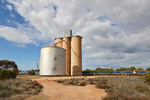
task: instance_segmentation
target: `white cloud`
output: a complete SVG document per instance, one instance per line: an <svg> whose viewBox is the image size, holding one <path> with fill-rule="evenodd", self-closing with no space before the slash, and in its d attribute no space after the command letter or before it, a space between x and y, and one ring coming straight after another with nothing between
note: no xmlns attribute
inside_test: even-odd
<svg viewBox="0 0 150 100"><path fill-rule="evenodd" d="M12 6L10 5L6 5L7 9L12 10Z"/></svg>
<svg viewBox="0 0 150 100"><path fill-rule="evenodd" d="M19 45L17 46L24 46L24 44L36 44L34 40L35 37L34 37L27 32L28 31L23 31L23 29L19 28L17 29L10 27L0 25L0 37L5 38L5 39L10 41L15 42Z"/></svg>
<svg viewBox="0 0 150 100"><path fill-rule="evenodd" d="M64 0L62 1L58 0L52 1L54 0L36 0L36 2L33 0L6 0L10 3L14 5L16 11L29 22L29 26L33 26L37 32L33 32L29 31L20 35L23 36L24 34L27 39L24 43L33 43L39 41L46 41L51 40L56 37L60 37L63 36L63 31L66 29L72 29L74 34L78 34L83 36L83 56L84 60L83 65L91 67L100 65L109 66L124 66L128 67L134 65L138 67L146 67L150 66L150 62L147 61L150 59L149 55L150 53L150 19L149 21L150 15L150 1L146 0L108 0L110 1L102 0ZM16 29L18 36L22 33L24 28L21 28L19 33L17 28ZM8 36L3 36L4 37L9 40ZM91 60L88 63L85 59ZM20 42L19 40L15 42Z"/></svg>

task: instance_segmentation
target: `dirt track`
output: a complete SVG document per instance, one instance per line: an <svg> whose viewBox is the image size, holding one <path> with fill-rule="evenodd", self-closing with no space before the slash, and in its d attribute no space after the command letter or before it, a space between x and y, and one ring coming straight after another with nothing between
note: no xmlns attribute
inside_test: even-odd
<svg viewBox="0 0 150 100"><path fill-rule="evenodd" d="M43 88L41 93L37 95L33 96L30 97L25 100L102 100L102 97L105 97L107 95L105 91L106 90L100 89L98 89L93 86L95 85L79 86L67 86L57 83L52 80L54 80L70 78L72 77L34 77L28 76L26 77L17 77L20 78L25 79L29 79L37 81L41 84L42 84L44 88Z"/></svg>

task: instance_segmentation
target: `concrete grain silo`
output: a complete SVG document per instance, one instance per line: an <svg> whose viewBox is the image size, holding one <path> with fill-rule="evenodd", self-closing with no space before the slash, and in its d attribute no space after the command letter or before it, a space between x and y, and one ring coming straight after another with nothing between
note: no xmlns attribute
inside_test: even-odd
<svg viewBox="0 0 150 100"><path fill-rule="evenodd" d="M49 46L47 47L41 48L40 67L40 75L73 75L82 75L82 37L77 35L78 36L72 36L72 30L66 30L65 29L64 34L65 32L64 37L59 38L55 38L55 41L53 46Z"/></svg>
<svg viewBox="0 0 150 100"><path fill-rule="evenodd" d="M40 75L48 76L51 75L66 75L66 51L65 49L53 46L49 46L47 47L41 48L40 63Z"/></svg>
<svg viewBox="0 0 150 100"><path fill-rule="evenodd" d="M82 75L82 37L80 36L73 36L71 39L71 75Z"/></svg>
<svg viewBox="0 0 150 100"><path fill-rule="evenodd" d="M63 38L55 38L55 45L58 47L63 48Z"/></svg>
<svg viewBox="0 0 150 100"><path fill-rule="evenodd" d="M63 47L66 51L66 75L71 75L71 37L64 37L63 40Z"/></svg>

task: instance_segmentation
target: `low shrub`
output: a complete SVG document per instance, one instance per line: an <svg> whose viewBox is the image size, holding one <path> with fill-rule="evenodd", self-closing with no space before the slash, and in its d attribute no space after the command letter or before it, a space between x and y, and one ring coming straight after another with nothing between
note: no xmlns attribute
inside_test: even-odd
<svg viewBox="0 0 150 100"><path fill-rule="evenodd" d="M63 80L59 80L56 82L60 83L64 83L64 81Z"/></svg>
<svg viewBox="0 0 150 100"><path fill-rule="evenodd" d="M106 96L108 97L103 98L103 100L148 100L150 99L144 96L130 96L119 93L113 93L113 94Z"/></svg>
<svg viewBox="0 0 150 100"><path fill-rule="evenodd" d="M112 89L106 89L105 92L109 93L113 93L115 91Z"/></svg>
<svg viewBox="0 0 150 100"><path fill-rule="evenodd" d="M109 89L111 87L107 85L106 82L101 81L97 83L95 87L97 88L104 89Z"/></svg>
<svg viewBox="0 0 150 100"><path fill-rule="evenodd" d="M13 72L9 70L2 70L1 68L0 73L0 80L8 79L12 78L16 78L16 74Z"/></svg>
<svg viewBox="0 0 150 100"><path fill-rule="evenodd" d="M33 94L34 95L38 94L41 90L39 89L37 90L35 90Z"/></svg>
<svg viewBox="0 0 150 100"><path fill-rule="evenodd" d="M146 77L145 75L145 80L148 82L150 82L150 72Z"/></svg>
<svg viewBox="0 0 150 100"><path fill-rule="evenodd" d="M140 92L144 92L149 90L147 86L143 86L137 85L135 88L136 90Z"/></svg>
<svg viewBox="0 0 150 100"><path fill-rule="evenodd" d="M111 87L106 84L97 84L96 87L102 89L109 89Z"/></svg>
<svg viewBox="0 0 150 100"><path fill-rule="evenodd" d="M18 78L14 79L10 79L4 80L0 80L0 100L22 100L27 97L34 94L35 95L39 93L43 87L42 85L35 81L27 80L23 79L19 79Z"/></svg>
<svg viewBox="0 0 150 100"><path fill-rule="evenodd" d="M86 82L84 81L79 81L77 85L80 86L85 86L86 84Z"/></svg>

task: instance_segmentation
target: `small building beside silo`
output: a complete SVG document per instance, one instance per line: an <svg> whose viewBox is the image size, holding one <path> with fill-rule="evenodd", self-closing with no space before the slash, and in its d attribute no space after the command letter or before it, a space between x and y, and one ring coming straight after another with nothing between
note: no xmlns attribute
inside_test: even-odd
<svg viewBox="0 0 150 100"><path fill-rule="evenodd" d="M66 51L65 49L53 46L47 46L49 47L45 47L41 48L40 63L40 75L46 76L55 75L66 75Z"/></svg>

